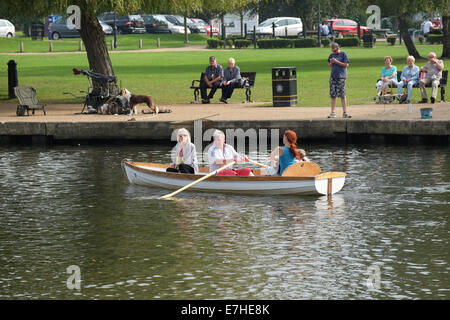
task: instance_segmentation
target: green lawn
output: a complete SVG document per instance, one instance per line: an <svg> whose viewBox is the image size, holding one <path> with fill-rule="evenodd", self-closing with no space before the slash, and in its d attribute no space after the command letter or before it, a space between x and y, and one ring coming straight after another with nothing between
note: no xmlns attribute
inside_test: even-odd
<svg viewBox="0 0 450 320"><path fill-rule="evenodd" d="M227 58L234 57L242 71L253 71L257 72L253 97L255 101L272 101L271 67L292 66L297 67L299 106L329 106L328 84L329 68L326 61L330 52L329 48L304 48L300 49L280 49L264 50L260 49L201 51L146 53L140 52L110 53L116 75L122 82L122 86L135 93L152 95L159 104L188 103L194 98L189 87L193 79L197 79L208 63L208 57L214 54L222 65L226 65ZM20 86L31 85L37 88L39 99L45 102L62 102L73 103L83 101L61 93L65 91L79 92L86 89L87 81L85 76L74 76L71 68L88 68L88 63L85 54L46 55L20 55L8 56L0 54L0 99L7 102L7 61L14 58L18 64ZM376 48L371 49L357 48L344 48L350 57L349 78L347 84L347 93L350 104L369 103L368 97L376 94L375 84L383 65L383 57L390 54L394 59L394 64L401 70L406 64L407 50L402 46L388 46L378 43ZM434 51L440 56L443 46L417 46L423 57L430 51ZM231 101L244 101L243 90L237 90ZM413 102L420 99L419 89L414 89ZM426 60L416 61L419 66L423 66ZM450 65L450 60L445 60L447 70ZM217 101L220 96L220 89L216 95Z"/></svg>
<svg viewBox="0 0 450 320"><path fill-rule="evenodd" d="M157 38L160 38L160 44L162 48L182 47L185 46L183 34L134 34L130 35L118 35L118 50L135 50L139 49L139 39L143 39L143 49L149 49L156 48ZM49 41L46 37L43 41L34 41L27 37L17 37L12 39L0 38L0 53L16 53L20 52L20 43L23 42L24 46L24 52L49 52ZM63 38L59 40L53 41L53 50L56 52L67 52L78 51L78 44L81 38ZM204 35L193 34L189 36L190 44L200 44L205 45L207 37ZM106 41L109 49L110 47L110 41L113 40L113 36L107 36Z"/></svg>

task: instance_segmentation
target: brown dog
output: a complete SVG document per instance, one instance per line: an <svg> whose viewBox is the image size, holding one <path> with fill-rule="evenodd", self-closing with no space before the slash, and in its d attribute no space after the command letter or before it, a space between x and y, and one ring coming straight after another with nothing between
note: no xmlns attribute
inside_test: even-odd
<svg viewBox="0 0 450 320"><path fill-rule="evenodd" d="M121 96L126 96L129 101L130 111L130 115L134 114L133 113L137 114L136 106L139 104L145 104L149 107L150 111L151 112L146 112L142 109L142 113L147 114L170 113L171 111L170 109L164 108L160 108L156 106L152 97L151 96L131 94L126 88L123 88L120 93Z"/></svg>
<svg viewBox="0 0 450 320"><path fill-rule="evenodd" d="M123 88L120 93L121 96L126 96L129 101L130 111L130 115L135 114L137 114L136 106L139 104L145 104L150 108L151 112L156 114L159 113L159 109L155 105L153 98L151 96L139 95L131 94L127 89Z"/></svg>

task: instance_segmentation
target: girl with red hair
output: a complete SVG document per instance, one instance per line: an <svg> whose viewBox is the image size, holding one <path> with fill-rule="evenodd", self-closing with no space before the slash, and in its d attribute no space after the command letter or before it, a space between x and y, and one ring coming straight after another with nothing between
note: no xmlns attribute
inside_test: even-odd
<svg viewBox="0 0 450 320"><path fill-rule="evenodd" d="M296 160L301 160L300 156L297 149L297 136L295 132L291 130L286 130L283 137L283 142L284 146L277 147L270 155L270 159L273 161L279 161L279 171L277 175L281 176L284 170L291 165L296 163Z"/></svg>

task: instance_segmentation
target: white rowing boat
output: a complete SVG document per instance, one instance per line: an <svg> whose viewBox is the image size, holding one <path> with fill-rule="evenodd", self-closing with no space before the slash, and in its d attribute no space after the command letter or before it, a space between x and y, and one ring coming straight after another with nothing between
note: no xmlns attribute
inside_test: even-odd
<svg viewBox="0 0 450 320"><path fill-rule="evenodd" d="M255 176L223 176L215 175L189 188L195 191L262 195L267 194L273 195L290 194L313 195L330 195L338 192L343 188L345 180L346 173L342 172L334 172L320 173L320 168L314 163L303 162L293 165L286 169L282 176L268 176L262 175L261 170L254 170ZM207 174L210 170L206 167L199 167L199 174L187 174L166 172L168 165L149 163L135 162L128 160L123 160L122 165L130 183L140 185L151 186L169 189L177 189L183 187ZM305 170L307 166L309 169L314 168L314 170ZM302 174L302 172L307 174L313 172L309 175Z"/></svg>

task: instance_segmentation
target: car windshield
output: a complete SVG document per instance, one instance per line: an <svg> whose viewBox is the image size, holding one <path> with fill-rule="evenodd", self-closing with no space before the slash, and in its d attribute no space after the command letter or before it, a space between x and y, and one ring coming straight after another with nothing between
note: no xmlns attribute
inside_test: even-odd
<svg viewBox="0 0 450 320"><path fill-rule="evenodd" d="M274 22L277 20L273 18L271 19L269 19L261 23L258 27L264 27L271 26L273 21Z"/></svg>
<svg viewBox="0 0 450 320"><path fill-rule="evenodd" d="M206 26L206 23L202 20L194 20L194 22L202 26Z"/></svg>

